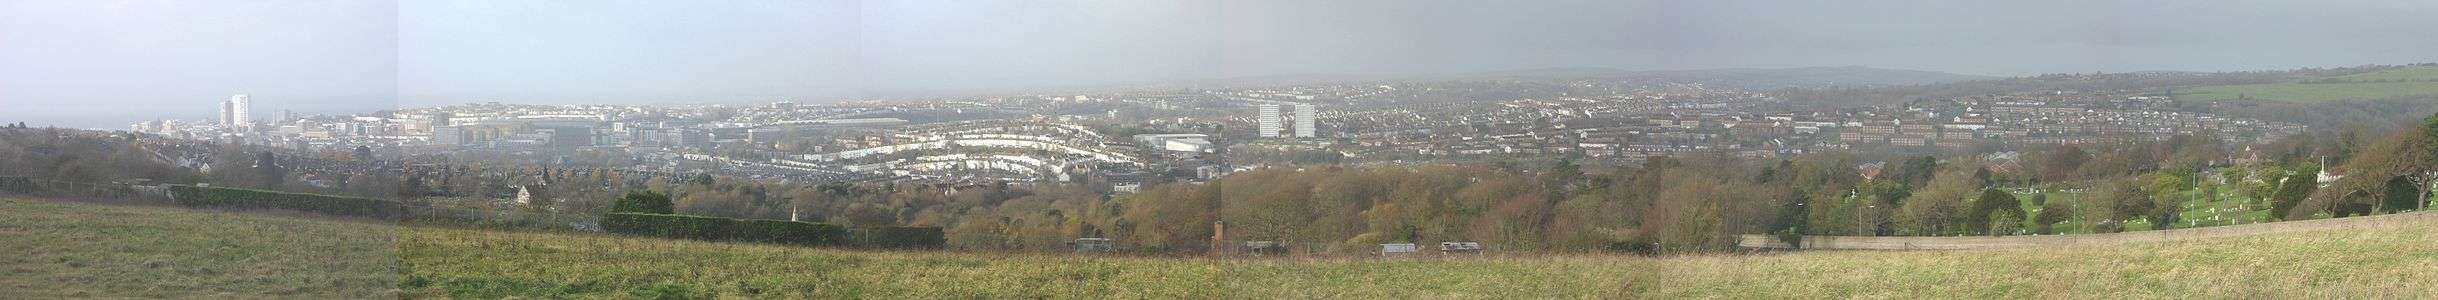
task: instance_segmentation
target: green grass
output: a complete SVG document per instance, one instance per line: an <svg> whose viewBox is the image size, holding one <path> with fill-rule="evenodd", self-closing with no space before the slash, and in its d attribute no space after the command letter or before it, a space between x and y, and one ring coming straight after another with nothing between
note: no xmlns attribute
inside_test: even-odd
<svg viewBox="0 0 2438 300"><path fill-rule="evenodd" d="M2175 192L2175 196L2187 200L2182 206L2179 216L2182 220L2175 224L2176 228L2220 226L2270 222L2274 221L2265 207L2269 203L2265 200L2254 206L2253 201L2230 189L2221 189L2214 202L2210 198L2201 196L2202 191L2194 189Z"/></svg>
<svg viewBox="0 0 2438 300"><path fill-rule="evenodd" d="M2092 221L2083 220L2083 213L2077 212L2070 214L2067 221L2056 224L2051 228L2053 233L2069 234L2086 233L2091 232ZM2045 205L2036 205L2031 199L2037 194L2015 193L2022 210L2025 212L2023 228L2028 229L2036 227L2034 218L2045 209ZM2066 208L2081 208L2076 205L2070 205L2080 201L2081 192L2047 191L2048 202L2067 203Z"/></svg>
<svg viewBox="0 0 2438 300"><path fill-rule="evenodd" d="M413 228L406 231L406 255L413 268L407 288L411 296L486 298L513 296L561 297L686 295L693 296L725 295L796 298L1197 298L1212 296L1250 297L1401 298L1425 296L1549 298L1618 294L1635 273L1647 270L1648 260L1617 256L1379 260L1358 258L1304 259L1217 260L1195 257L1144 257L916 252L867 252L746 244L662 240L600 235L478 231L462 229Z"/></svg>
<svg viewBox="0 0 2438 300"><path fill-rule="evenodd" d="M1654 258L1616 255L1504 255L1410 259L1338 258L1245 259L852 251L749 244L696 242L590 234L493 231L415 226L395 230L395 243L379 238L331 238L332 234L378 236L393 226L318 218L4 199L0 207L9 217L0 230L10 242L0 298L208 296L346 298L389 292L416 298L637 298L660 297L853 298L2072 298L2413 298L2438 296L2438 247L2438 230L2427 224L2337 233L2305 233L2121 246L1970 251L1822 251L1748 255L1718 254ZM164 272L124 257L147 257L173 270L212 269L206 272ZM307 249L362 249L362 254ZM174 278L120 278L192 273Z"/></svg>
<svg viewBox="0 0 2438 300"><path fill-rule="evenodd" d="M0 198L0 261L0 298L18 299L35 298L204 297L239 298L361 298L396 294L400 261L395 241L397 226L302 216L220 213L167 207L125 206Z"/></svg>
<svg viewBox="0 0 2438 300"><path fill-rule="evenodd" d="M2412 96L2438 95L2438 67L2424 66L2332 77L2321 79L2346 80L2353 82L2329 83L2303 83L2303 81L2259 84L2204 86L2175 89L2176 97L2186 100L2223 101L2247 99L2264 101L2319 102L2345 100L2368 100Z"/></svg>
<svg viewBox="0 0 2438 300"><path fill-rule="evenodd" d="M2187 228L2249 224L2275 221L2262 205L2254 205L2251 200L2230 187L2220 189L2214 199L2202 197L2199 189L2186 189L2171 194L2179 199L2187 199L2180 207L2180 219L2172 228ZM2073 214L2071 219L2052 228L2056 233L2071 234L2092 233L2092 220L2087 220L2097 207L2088 207L2069 205L2067 207L2082 207L2086 212ZM2046 191L2050 201L2062 201L2069 204L2081 201L2082 192ZM2026 193L2015 194L2027 215L2037 215L2043 207L2033 204L2030 200L2034 194ZM2146 220L2136 220L2127 224L2127 231L2151 230L2157 227ZM2033 228L2032 220L2028 217L2022 228Z"/></svg>

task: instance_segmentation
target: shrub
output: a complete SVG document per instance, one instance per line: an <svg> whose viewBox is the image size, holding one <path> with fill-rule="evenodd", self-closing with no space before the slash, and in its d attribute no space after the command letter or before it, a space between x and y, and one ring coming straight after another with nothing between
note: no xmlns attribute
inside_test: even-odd
<svg viewBox="0 0 2438 300"><path fill-rule="evenodd" d="M2309 214L2292 214L2293 209L2310 196L2317 188L2317 168L2305 168L2301 171L2295 172L2284 179L2272 195L2270 217L2282 220L2291 218L2296 215L2306 216Z"/></svg>
<svg viewBox="0 0 2438 300"><path fill-rule="evenodd" d="M1972 210L1966 221L1974 223L1973 229L1994 235L2011 234L2011 232L1998 232L1990 230L1999 230L2000 225L2004 225L1997 216L2003 214L2011 214L2015 222L2012 227L2003 229L2010 230L2020 227L2020 222L2026 214L2022 209L2019 200L2009 192L1998 189L1985 189L1979 197L1974 201Z"/></svg>
<svg viewBox="0 0 2438 300"><path fill-rule="evenodd" d="M631 191L616 201L613 205L611 212L616 213L674 214L673 203L667 194L651 191Z"/></svg>
<svg viewBox="0 0 2438 300"><path fill-rule="evenodd" d="M404 207L397 202L384 200L338 196L294 193L232 188L183 186L170 186L173 203L183 207L249 209L283 209L343 216L354 216L387 219L394 219L400 216Z"/></svg>
<svg viewBox="0 0 2438 300"><path fill-rule="evenodd" d="M1792 247L1800 248L1802 244L1802 240L1803 236L1797 228L1790 227L1788 228L1782 229L1773 233L1776 238L1781 242L1786 243Z"/></svg>
<svg viewBox="0 0 2438 300"><path fill-rule="evenodd" d="M1642 255L1656 255L1659 251L1658 243L1649 239L1638 236L1610 243L1606 248L1610 251Z"/></svg>
<svg viewBox="0 0 2438 300"><path fill-rule="evenodd" d="M2068 220L2071 216L2072 212L2070 207L2059 202L2044 203L2043 207L2033 220L2036 226L2035 232L2041 234L2053 234L2054 230L2053 226L2058 223Z"/></svg>
<svg viewBox="0 0 2438 300"><path fill-rule="evenodd" d="M2024 220L2024 216L2017 210L1999 210L1994 213L1990 214L1986 223L1989 227L1986 232L1992 236L2000 236L2017 234L2023 226Z"/></svg>

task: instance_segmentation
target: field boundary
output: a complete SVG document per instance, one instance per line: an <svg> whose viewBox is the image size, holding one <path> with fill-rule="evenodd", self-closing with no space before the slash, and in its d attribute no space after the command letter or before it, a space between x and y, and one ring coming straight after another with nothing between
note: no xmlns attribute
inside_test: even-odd
<svg viewBox="0 0 2438 300"><path fill-rule="evenodd" d="M2368 216L2290 221L2177 229L2094 234L2005 236L1928 237L1922 236L1803 236L1800 249L1845 250L1959 250L2101 245L2141 242L2179 241L2282 233L2355 229L2384 228L2420 224L2438 224L2438 210ZM1744 234L1737 237L1737 247L1749 249L1798 249L1774 235Z"/></svg>

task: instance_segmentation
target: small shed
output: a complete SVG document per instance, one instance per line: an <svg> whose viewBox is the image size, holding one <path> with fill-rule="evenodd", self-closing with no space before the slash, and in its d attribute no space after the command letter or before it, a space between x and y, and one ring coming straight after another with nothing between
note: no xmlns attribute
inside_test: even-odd
<svg viewBox="0 0 2438 300"><path fill-rule="evenodd" d="M1445 254L1457 254L1461 253L1480 254L1483 250L1481 246L1478 242L1442 242L1439 249Z"/></svg>
<svg viewBox="0 0 2438 300"><path fill-rule="evenodd" d="M1397 243L1393 244L1380 244L1381 248L1379 253L1384 256L1402 256L1414 254L1418 248L1416 244L1408 243Z"/></svg>
<svg viewBox="0 0 2438 300"><path fill-rule="evenodd" d="M1106 238L1079 238L1067 243L1074 247L1074 251L1080 253L1100 253L1113 252L1115 248L1113 240Z"/></svg>

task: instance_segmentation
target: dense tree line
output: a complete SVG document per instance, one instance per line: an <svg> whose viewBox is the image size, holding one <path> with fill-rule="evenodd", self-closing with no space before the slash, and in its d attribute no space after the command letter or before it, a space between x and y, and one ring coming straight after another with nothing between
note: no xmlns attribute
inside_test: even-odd
<svg viewBox="0 0 2438 300"><path fill-rule="evenodd" d="M2218 102L2214 110L2226 115L2297 123L2315 128L2329 128L2347 131L2358 130L2392 130L2403 124L2410 124L2422 117L2438 113L2437 97L2423 95L2376 99L2359 99L2305 103L2274 101L2242 101Z"/></svg>
<svg viewBox="0 0 2438 300"><path fill-rule="evenodd" d="M492 172L339 175L295 171L295 159L354 159L364 154L356 149L302 152L223 144L182 145L129 134L57 129L0 129L0 175L86 182L200 183L435 202L439 199L469 199L497 204L524 191L535 199L518 205L571 214L597 214L611 210L619 196L645 190L669 199L666 210L684 214L746 219L798 220L856 226L933 226L945 228L951 248L1056 252L1076 237L1112 238L1127 250L1158 253L1191 253L1209 250L1223 223L1227 242L1276 241L1306 251L1356 253L1377 249L1377 243L1471 241L1510 251L1663 253L1728 250L1736 234L1809 235L1992 235L2057 233L2070 224L2078 233L2175 228L2187 218L2182 207L2195 201L2214 202L2223 194L2250 199L2250 206L2282 219L2336 217L2423 209L2438 166L2438 117L2410 125L2306 135L2263 145L2227 145L2208 135L2181 136L2159 141L2024 147L2003 155L1910 156L1867 160L1852 154L1816 153L1777 160L1704 156L1650 159L1594 168L1563 160L1522 163L1455 163L1412 165L1354 165L1322 163L1248 170L1209 182L1156 184L1131 194L1108 194L1060 183L802 183L702 175L635 179L616 173L519 166L490 167ZM153 151L165 147L213 148L206 168L183 168ZM2323 161L2344 177L2322 184Z"/></svg>

